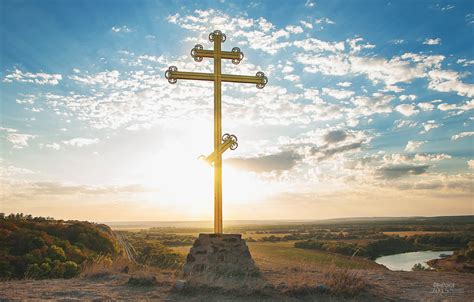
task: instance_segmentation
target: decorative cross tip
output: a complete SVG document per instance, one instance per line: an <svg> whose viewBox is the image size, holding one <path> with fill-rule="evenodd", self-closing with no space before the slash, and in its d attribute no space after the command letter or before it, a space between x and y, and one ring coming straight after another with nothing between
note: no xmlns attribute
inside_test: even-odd
<svg viewBox="0 0 474 302"><path fill-rule="evenodd" d="M166 72L165 73L165 77L168 81L169 83L173 84L177 83L177 79L173 77L172 72L176 72L178 70L176 66L170 66Z"/></svg>
<svg viewBox="0 0 474 302"><path fill-rule="evenodd" d="M257 72L256 75L257 78L261 79L261 82L256 84L256 87L259 89L263 89L266 85L268 83L268 79L263 72Z"/></svg>
<svg viewBox="0 0 474 302"><path fill-rule="evenodd" d="M219 38L222 43L226 41L226 35L224 34L219 30L216 30L210 34L209 35L209 40L212 42L214 42L215 39Z"/></svg>
<svg viewBox="0 0 474 302"><path fill-rule="evenodd" d="M240 48L236 47L232 48L232 50L233 53L238 53L239 55L239 57L238 58L234 58L232 59L232 63L236 65L240 63L243 59L244 58L244 54L241 52Z"/></svg>
<svg viewBox="0 0 474 302"><path fill-rule="evenodd" d="M199 159L206 162L211 165L215 162L217 157L222 155L227 149L233 150L237 149L238 145L236 136L227 133L222 136L222 140L220 145L219 148L207 156L202 155L197 159Z"/></svg>
<svg viewBox="0 0 474 302"><path fill-rule="evenodd" d="M237 149L238 145L237 141L237 137L235 135L231 135L227 133L222 136L222 141L223 145L231 144L230 145L229 149L233 150Z"/></svg>
<svg viewBox="0 0 474 302"><path fill-rule="evenodd" d="M200 56L198 53L198 51L203 50L203 46L199 44L198 44L194 46L194 47L191 51L191 55L194 59L197 62L201 62L203 60L203 56Z"/></svg>

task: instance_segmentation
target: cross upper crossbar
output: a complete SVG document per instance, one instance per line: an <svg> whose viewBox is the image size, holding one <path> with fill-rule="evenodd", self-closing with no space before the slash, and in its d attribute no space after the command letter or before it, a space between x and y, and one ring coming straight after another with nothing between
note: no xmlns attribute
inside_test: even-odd
<svg viewBox="0 0 474 302"><path fill-rule="evenodd" d="M262 89L267 84L268 80L263 72L257 72L255 76L221 74L221 59L227 59L231 60L233 64L239 64L244 57L244 55L237 46L230 51L221 51L221 43L225 42L226 36L220 31L216 30L209 35L209 40L214 43L214 50L204 50L202 45L196 45L191 51L191 55L196 62L200 62L205 58L210 58L214 60L214 73L187 72L179 71L177 67L173 66L169 67L165 74L166 79L172 84L176 83L178 79L187 80L214 81L214 151L208 156L203 158L207 161L214 164L214 233L219 234L223 234L222 215L222 154L228 149L234 150L237 146L237 138L233 135L226 134L222 137L221 116L221 83L225 82L255 84L257 88Z"/></svg>

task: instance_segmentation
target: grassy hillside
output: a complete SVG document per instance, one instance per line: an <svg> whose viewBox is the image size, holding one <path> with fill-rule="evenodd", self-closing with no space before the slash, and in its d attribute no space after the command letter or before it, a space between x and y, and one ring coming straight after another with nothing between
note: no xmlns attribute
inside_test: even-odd
<svg viewBox="0 0 474 302"><path fill-rule="evenodd" d="M93 261L98 257L114 257L119 253L120 248L109 227L105 225L100 225L87 222L55 220L50 218L36 217L20 214L5 216L0 216L0 279L10 279L31 278L35 279L52 278L70 278L79 274L83 264L87 261Z"/></svg>

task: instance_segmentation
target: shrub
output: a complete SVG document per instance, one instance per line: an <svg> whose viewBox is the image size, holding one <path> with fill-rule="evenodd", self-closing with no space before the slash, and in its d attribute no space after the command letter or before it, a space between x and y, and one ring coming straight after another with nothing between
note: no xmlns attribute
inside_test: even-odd
<svg viewBox="0 0 474 302"><path fill-rule="evenodd" d="M411 270L414 271L424 271L428 270L427 268L420 263L416 263L412 268Z"/></svg>
<svg viewBox="0 0 474 302"><path fill-rule="evenodd" d="M366 280L356 271L345 269L336 269L335 267L331 267L324 275L324 284L329 287L331 293L338 295L342 295L349 296L353 297L358 295L364 291L368 284Z"/></svg>
<svg viewBox="0 0 474 302"><path fill-rule="evenodd" d="M25 273L25 278L37 279L41 278L41 270L38 264L34 263L29 265L26 272Z"/></svg>
<svg viewBox="0 0 474 302"><path fill-rule="evenodd" d="M78 275L80 271L78 266L75 262L71 261L66 261L64 265L64 278L72 278Z"/></svg>

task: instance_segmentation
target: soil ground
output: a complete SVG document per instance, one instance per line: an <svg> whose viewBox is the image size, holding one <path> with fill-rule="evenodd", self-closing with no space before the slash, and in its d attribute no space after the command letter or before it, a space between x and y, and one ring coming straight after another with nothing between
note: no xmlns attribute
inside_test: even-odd
<svg viewBox="0 0 474 302"><path fill-rule="evenodd" d="M314 262L310 264L289 259L284 261L286 257L285 253L280 257L268 257L266 253L254 251L253 257L262 273L262 277L266 283L273 285L262 290L244 289L238 290L201 288L185 291L175 291L176 277L170 272L132 271L128 274L122 273L105 274L99 277L78 278L66 280L62 279L46 280L24 280L0 282L0 300L4 301L13 300L52 300L65 301L86 300L90 301L123 300L144 301L148 300L159 301L243 301L247 302L256 301L344 301L348 300L363 301L474 301L474 279L472 274L451 272L393 272L381 267L375 268L355 269L359 276L364 279L367 285L359 294L354 297L321 293L307 292L300 290L305 285L312 287L323 282L327 267ZM156 276L157 280L156 284L152 286L134 286L127 284L129 277L135 274L146 274Z"/></svg>

